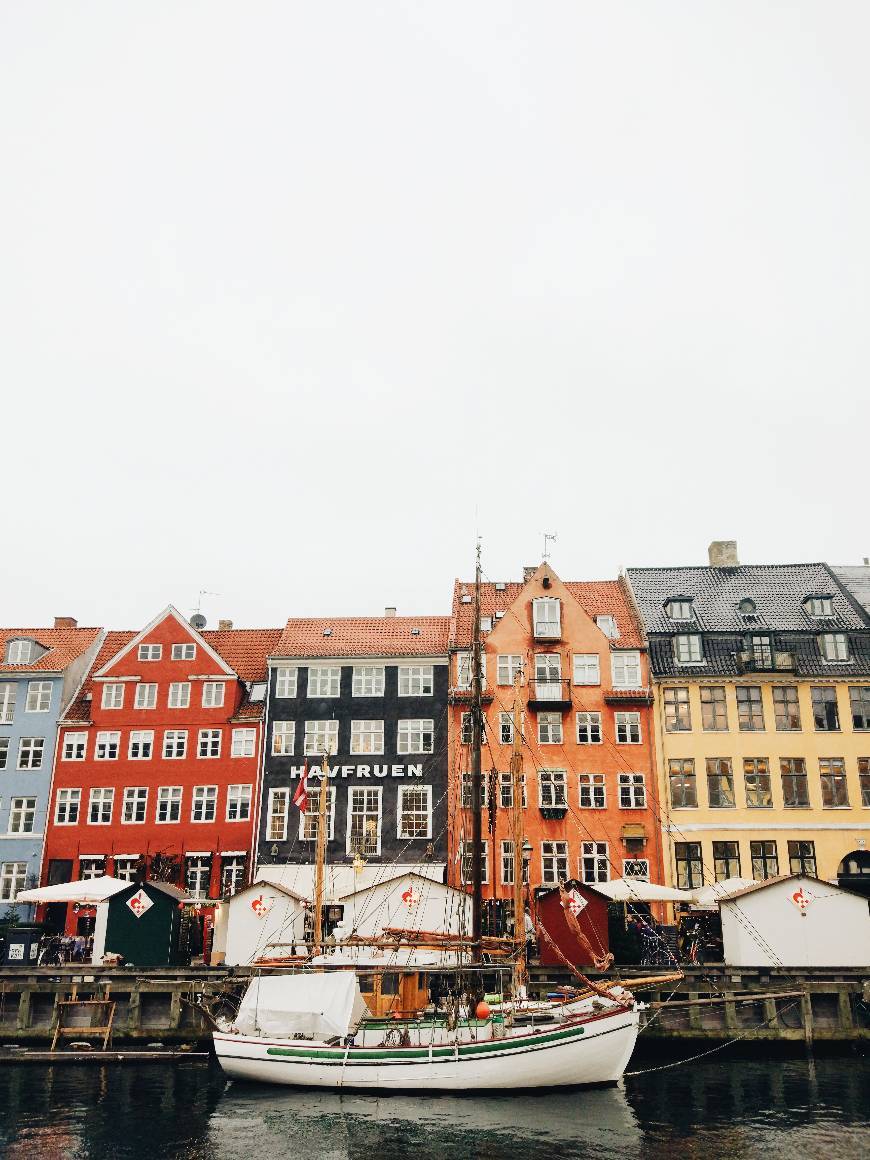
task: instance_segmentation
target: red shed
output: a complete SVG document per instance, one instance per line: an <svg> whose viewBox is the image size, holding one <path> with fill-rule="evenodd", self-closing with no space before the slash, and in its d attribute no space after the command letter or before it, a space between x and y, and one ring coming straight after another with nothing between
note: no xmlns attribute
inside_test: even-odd
<svg viewBox="0 0 870 1160"><path fill-rule="evenodd" d="M564 956L574 965L594 967L593 957L589 950L568 925L562 906L559 887L541 890L537 895L537 921L547 932ZM608 923L608 909L610 900L591 886L571 879L565 885L566 890L575 893L583 903L577 918L580 929L598 958L604 955L609 951ZM539 952L541 965L564 967L564 963L546 938L539 937Z"/></svg>

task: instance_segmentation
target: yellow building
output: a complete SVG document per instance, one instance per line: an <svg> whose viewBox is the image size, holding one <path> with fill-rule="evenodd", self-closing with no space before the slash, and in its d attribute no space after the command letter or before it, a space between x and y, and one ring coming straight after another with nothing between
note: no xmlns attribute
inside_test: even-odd
<svg viewBox="0 0 870 1160"><path fill-rule="evenodd" d="M804 872L870 892L870 617L825 564L740 566L732 541L710 545L710 567L629 569L628 579L647 632L654 683L657 764L661 785L667 873L672 884L688 889L733 877L761 879L791 872Z"/></svg>

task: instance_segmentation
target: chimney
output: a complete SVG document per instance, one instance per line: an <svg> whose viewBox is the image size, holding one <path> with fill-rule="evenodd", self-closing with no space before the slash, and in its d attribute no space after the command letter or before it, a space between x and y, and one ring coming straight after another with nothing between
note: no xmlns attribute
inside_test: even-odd
<svg viewBox="0 0 870 1160"><path fill-rule="evenodd" d="M233 629L233 621L230 619L219 619L218 624L218 631L225 631Z"/></svg>
<svg viewBox="0 0 870 1160"><path fill-rule="evenodd" d="M54 621L54 629L73 629L77 628L77 619L72 617L64 616L55 616Z"/></svg>
<svg viewBox="0 0 870 1160"><path fill-rule="evenodd" d="M528 583L536 572L537 570L537 566L524 566L523 571L523 583Z"/></svg>
<svg viewBox="0 0 870 1160"><path fill-rule="evenodd" d="M384 614L386 618L392 618L396 617L397 612L397 608L394 606L386 606Z"/></svg>
<svg viewBox="0 0 870 1160"><path fill-rule="evenodd" d="M736 541L712 541L708 547L709 567L714 568L735 568L739 566Z"/></svg>

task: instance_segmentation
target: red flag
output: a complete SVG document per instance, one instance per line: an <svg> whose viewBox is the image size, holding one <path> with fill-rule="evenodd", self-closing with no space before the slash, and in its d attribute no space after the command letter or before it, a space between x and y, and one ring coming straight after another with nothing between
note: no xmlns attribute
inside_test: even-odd
<svg viewBox="0 0 870 1160"><path fill-rule="evenodd" d="M303 815L307 812L307 794L308 764L306 759L299 783L292 799L293 804L297 806Z"/></svg>

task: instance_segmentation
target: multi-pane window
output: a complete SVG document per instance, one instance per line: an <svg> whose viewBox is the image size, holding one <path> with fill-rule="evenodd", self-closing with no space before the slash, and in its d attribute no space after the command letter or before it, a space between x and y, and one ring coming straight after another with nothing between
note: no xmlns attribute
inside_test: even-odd
<svg viewBox="0 0 870 1160"><path fill-rule="evenodd" d="M157 694L157 683L138 683L136 689L134 703L135 709L154 709L156 706Z"/></svg>
<svg viewBox="0 0 870 1160"><path fill-rule="evenodd" d="M665 730L670 732L685 731L691 731L691 718L688 688L680 687L666 687L664 691Z"/></svg>
<svg viewBox="0 0 870 1160"><path fill-rule="evenodd" d="M752 878L759 881L778 876L779 872L777 845L776 840L759 840L750 842L750 853L752 865Z"/></svg>
<svg viewBox="0 0 870 1160"><path fill-rule="evenodd" d="M504 711L499 712L499 740L501 745L512 745L514 740L514 724L513 713ZM522 729L522 719L521 721L521 731Z"/></svg>
<svg viewBox="0 0 870 1160"><path fill-rule="evenodd" d="M104 856L80 856L79 861L79 880L91 880L106 874L106 860Z"/></svg>
<svg viewBox="0 0 870 1160"><path fill-rule="evenodd" d="M563 739L562 714L557 712L540 712L538 716L538 744L553 744L562 745Z"/></svg>
<svg viewBox="0 0 870 1160"><path fill-rule="evenodd" d="M162 644L140 644L138 647L138 659L141 661L159 661L162 656Z"/></svg>
<svg viewBox="0 0 870 1160"><path fill-rule="evenodd" d="M721 882L740 876L739 842L733 841L714 841L712 845L713 851L715 882Z"/></svg>
<svg viewBox="0 0 870 1160"><path fill-rule="evenodd" d="M460 775L461 801L461 808L466 809L472 809L472 773L464 770ZM489 802L489 779L485 774L481 774L481 805L482 809L487 809Z"/></svg>
<svg viewBox="0 0 870 1160"><path fill-rule="evenodd" d="M55 825L70 825L77 824L79 818L81 798L81 788L67 788L57 790L55 810Z"/></svg>
<svg viewBox="0 0 870 1160"><path fill-rule="evenodd" d="M385 688L385 667L381 665L354 665L352 679L352 697L383 697Z"/></svg>
<svg viewBox="0 0 870 1160"><path fill-rule="evenodd" d="M568 877L568 843L564 841L544 841L541 845L542 873L542 883L546 885L566 881Z"/></svg>
<svg viewBox="0 0 870 1160"><path fill-rule="evenodd" d="M351 725L351 741L350 750L351 754L384 754L384 722L380 720L352 720Z"/></svg>
<svg viewBox="0 0 870 1160"><path fill-rule="evenodd" d="M407 665L398 667L398 696L429 696L433 694L434 686L433 665Z"/></svg>
<svg viewBox="0 0 870 1160"><path fill-rule="evenodd" d="M791 731L800 730L801 726L800 712L797 687L793 686L774 686L772 691L775 719L775 726L777 731Z"/></svg>
<svg viewBox="0 0 870 1160"><path fill-rule="evenodd" d="M17 691L17 682L4 682L0 684L0 724L8 724L13 722Z"/></svg>
<svg viewBox="0 0 870 1160"><path fill-rule="evenodd" d="M840 730L836 687L811 687L811 695L815 730L820 731L836 731Z"/></svg>
<svg viewBox="0 0 870 1160"><path fill-rule="evenodd" d="M649 882L650 868L648 859L623 859L622 865L624 878L633 878Z"/></svg>
<svg viewBox="0 0 870 1160"><path fill-rule="evenodd" d="M339 725L338 721L330 720L313 720L305 722L304 753L309 756L333 755L337 752Z"/></svg>
<svg viewBox="0 0 870 1160"><path fill-rule="evenodd" d="M726 695L725 688L721 686L701 686L700 691L702 730L707 731L728 731L728 726Z"/></svg>
<svg viewBox="0 0 870 1160"><path fill-rule="evenodd" d="M666 608L669 618L673 621L690 621L692 618L692 601L688 599L672 599L667 601Z"/></svg>
<svg viewBox="0 0 870 1160"><path fill-rule="evenodd" d="M8 641L6 646L5 661L8 664L28 664L31 660L34 648L34 644L31 640L19 639Z"/></svg>
<svg viewBox="0 0 870 1160"><path fill-rule="evenodd" d="M340 696L340 688L341 670L340 666L308 666L308 698L331 698Z"/></svg>
<svg viewBox="0 0 870 1160"><path fill-rule="evenodd" d="M516 673L522 673L523 663L522 656L515 654L499 654L497 660L497 683L500 685L513 685Z"/></svg>
<svg viewBox="0 0 870 1160"><path fill-rule="evenodd" d="M242 758L253 757L255 752L256 732L255 728L234 728L232 731L231 744L231 757L236 758L240 757Z"/></svg>
<svg viewBox="0 0 870 1160"><path fill-rule="evenodd" d="M840 633L829 633L819 636L819 645L821 654L824 660L830 662L849 661L849 648L847 635Z"/></svg>
<svg viewBox="0 0 870 1160"><path fill-rule="evenodd" d="M51 703L52 683L47 681L29 681L27 690L26 713L49 711ZM123 686L114 686L121 689L121 698L123 702Z"/></svg>
<svg viewBox="0 0 870 1160"><path fill-rule="evenodd" d="M23 862L3 862L0 866L0 900L7 902L14 902L19 891L24 888L27 876L27 861Z"/></svg>
<svg viewBox="0 0 870 1160"><path fill-rule="evenodd" d="M694 759L670 759L668 765L668 773L671 805L673 809L693 808L697 807L697 783Z"/></svg>
<svg viewBox="0 0 870 1160"><path fill-rule="evenodd" d="M158 789L156 822L161 823L175 823L180 822L182 797L182 786L163 786Z"/></svg>
<svg viewBox="0 0 870 1160"><path fill-rule="evenodd" d="M603 634L610 639L618 639L620 634L616 620L612 615L606 614L600 614L595 617L596 624Z"/></svg>
<svg viewBox="0 0 870 1160"><path fill-rule="evenodd" d="M810 804L809 798L807 770L804 758L781 758L780 763L783 804L785 808L807 808Z"/></svg>
<svg viewBox="0 0 870 1160"><path fill-rule="evenodd" d="M146 818L148 791L147 787L125 787L122 812L122 822L126 824L137 824L144 823Z"/></svg>
<svg viewBox="0 0 870 1160"><path fill-rule="evenodd" d="M320 815L319 817L320 804L321 782L306 790L306 809L304 813L300 813L299 826L299 839L308 842L316 842L319 832ZM327 823L326 830L327 841L334 840L335 787L329 785L327 789L326 816Z"/></svg>
<svg viewBox="0 0 870 1160"><path fill-rule="evenodd" d="M470 689L473 675L472 652L457 653L457 688L462 689ZM485 654L481 654L481 684L486 685L486 658Z"/></svg>
<svg viewBox="0 0 870 1160"><path fill-rule="evenodd" d="M189 682L174 682L170 684L168 704L169 708L187 708L190 704L190 689L191 687Z"/></svg>
<svg viewBox="0 0 870 1160"><path fill-rule="evenodd" d="M499 801L502 808L511 809L514 803L513 786L513 774L509 771L502 771L499 776ZM527 802L525 774L520 775L522 807L526 808Z"/></svg>
<svg viewBox="0 0 870 1160"><path fill-rule="evenodd" d="M220 729L200 729L198 735L198 743L197 752L198 758L205 759L216 758L220 756L221 748L221 741L222 733Z"/></svg>
<svg viewBox="0 0 870 1160"><path fill-rule="evenodd" d="M86 752L87 736L86 732L66 732L63 736L62 759L66 761L79 761L84 760Z"/></svg>
<svg viewBox="0 0 870 1160"><path fill-rule="evenodd" d="M609 867L608 844L604 842L584 841L581 845L580 870L581 881L592 884L609 881Z"/></svg>
<svg viewBox="0 0 870 1160"><path fill-rule="evenodd" d="M37 797L13 797L11 801L8 828L8 834L26 834L33 833L34 829L37 800Z"/></svg>
<svg viewBox="0 0 870 1160"><path fill-rule="evenodd" d="M223 855L221 862L221 897L225 899L233 897L245 885L247 856L243 854L238 854L230 856Z"/></svg>
<svg viewBox="0 0 870 1160"><path fill-rule="evenodd" d="M194 786L192 800L191 821L196 823L213 822L216 816L216 807L218 787L214 785Z"/></svg>
<svg viewBox="0 0 870 1160"><path fill-rule="evenodd" d="M402 754L432 753L434 745L434 721L429 719L407 719L398 721L397 746L397 753Z"/></svg>
<svg viewBox="0 0 870 1160"><path fill-rule="evenodd" d="M202 692L202 707L207 708L211 708L222 707L224 703L225 689L225 682L221 681L207 681L203 683Z"/></svg>
<svg viewBox="0 0 870 1160"><path fill-rule="evenodd" d="M818 618L830 617L832 614L832 600L830 596L816 595L805 598L804 605L809 617Z"/></svg>
<svg viewBox="0 0 870 1160"><path fill-rule="evenodd" d="M771 637L767 635L752 635L749 640L750 650L753 664L757 669L770 670L773 666L773 654Z"/></svg>
<svg viewBox="0 0 870 1160"><path fill-rule="evenodd" d="M281 667L276 669L276 679L275 692L276 698L295 698L297 695L297 687L298 669L295 667Z"/></svg>
<svg viewBox="0 0 870 1160"><path fill-rule="evenodd" d="M171 660L194 660L196 653L196 645L193 643L178 643L172 645L171 652Z"/></svg>
<svg viewBox="0 0 870 1160"><path fill-rule="evenodd" d="M124 683L108 683L103 685L102 690L102 699L101 704L103 709L111 710L115 710L123 708L124 702Z"/></svg>
<svg viewBox="0 0 870 1160"><path fill-rule="evenodd" d="M272 754L285 756L294 754L296 725L296 721L274 721L272 735Z"/></svg>
<svg viewBox="0 0 870 1160"><path fill-rule="evenodd" d="M245 821L249 820L251 815L252 788L251 784L234 784L227 787L226 819L228 822Z"/></svg>
<svg viewBox="0 0 870 1160"><path fill-rule="evenodd" d="M687 890L694 890L700 888L703 884L703 870L701 848L701 844L694 842L678 842L674 843L677 885L678 889Z"/></svg>
<svg viewBox="0 0 870 1160"><path fill-rule="evenodd" d="M859 731L870 730L870 686L850 686L849 690L853 729Z"/></svg>
<svg viewBox="0 0 870 1160"><path fill-rule="evenodd" d="M94 755L96 760L113 760L118 759L121 733L119 731L107 732L109 731L101 731L96 734L95 752Z"/></svg>
<svg viewBox="0 0 870 1160"><path fill-rule="evenodd" d="M681 634L674 637L674 653L677 663L686 664L696 664L702 662L703 658L702 647L702 637L698 634Z"/></svg>
<svg viewBox="0 0 870 1160"><path fill-rule="evenodd" d="M7 765L9 749L9 737L0 737L0 769L5 769Z"/></svg>
<svg viewBox="0 0 870 1160"><path fill-rule="evenodd" d="M187 730L168 730L164 732L163 743L163 759L180 759L186 757L187 741Z"/></svg>
<svg viewBox="0 0 870 1160"><path fill-rule="evenodd" d="M561 700L561 656L557 653L540 653L535 655L535 690L536 700Z"/></svg>
<svg viewBox="0 0 870 1160"><path fill-rule="evenodd" d="M741 731L764 731L764 720L761 688L757 686L751 686L737 685L736 694L738 714L738 726Z"/></svg>
<svg viewBox="0 0 870 1160"><path fill-rule="evenodd" d="M577 740L578 744L602 744L601 712L578 712L576 716Z"/></svg>
<svg viewBox="0 0 870 1160"><path fill-rule="evenodd" d="M773 806L769 763L767 758L744 758L744 785L747 808L769 808Z"/></svg>
<svg viewBox="0 0 870 1160"><path fill-rule="evenodd" d="M111 825L112 818L114 795L114 787L99 787L90 789L89 802L88 823L95 825Z"/></svg>
<svg viewBox="0 0 870 1160"><path fill-rule="evenodd" d="M865 808L870 807L870 758L866 757L858 757L859 788L861 797L861 805Z"/></svg>
<svg viewBox="0 0 870 1160"><path fill-rule="evenodd" d="M471 841L462 841L460 845L460 864L461 880L464 885L472 882L473 875L472 864L473 847ZM481 871L481 883L486 885L489 881L488 848L488 842L482 841L480 845Z"/></svg>
<svg viewBox="0 0 870 1160"><path fill-rule="evenodd" d="M600 661L598 653L592 654L574 654L573 661L573 684L578 685L600 685Z"/></svg>
<svg viewBox="0 0 870 1160"><path fill-rule="evenodd" d="M381 788L358 788L354 787L349 790L347 832L347 853L360 855L364 857L380 855L381 829Z"/></svg>
<svg viewBox="0 0 870 1160"><path fill-rule="evenodd" d="M616 741L623 744L639 744L641 740L640 712L627 712L617 711L615 715Z"/></svg>
<svg viewBox="0 0 870 1160"><path fill-rule="evenodd" d="M131 731L129 738L128 753L129 760L146 760L151 759L153 751L153 744L154 734L152 730L146 731Z"/></svg>
<svg viewBox="0 0 870 1160"><path fill-rule="evenodd" d="M706 772L709 807L714 808L735 808L735 799L732 766L730 758L706 758Z"/></svg>
<svg viewBox="0 0 870 1160"><path fill-rule="evenodd" d="M646 808L645 774L641 773L620 773L618 777L619 795L619 802L620 808Z"/></svg>
<svg viewBox="0 0 870 1160"><path fill-rule="evenodd" d="M34 770L42 768L45 738L27 737L19 738L18 765L18 770Z"/></svg>
<svg viewBox="0 0 870 1160"><path fill-rule="evenodd" d="M514 844L512 840L502 840L500 844L501 857L500 862L501 867L500 880L503 885L513 885L515 880L515 867Z"/></svg>
<svg viewBox="0 0 870 1160"><path fill-rule="evenodd" d="M581 808L606 809L606 779L603 773L580 773L579 778L579 803Z"/></svg>
<svg viewBox="0 0 870 1160"><path fill-rule="evenodd" d="M398 817L398 838L403 839L427 839L431 837L432 808L431 803L431 786L407 786L399 786Z"/></svg>
<svg viewBox="0 0 870 1160"><path fill-rule="evenodd" d="M536 639L559 639L561 635L560 602L557 598L544 598L533 599L533 632Z"/></svg>
<svg viewBox="0 0 870 1160"><path fill-rule="evenodd" d="M820 775L823 808L843 808L849 806L848 791L844 759L837 757L819 759Z"/></svg>
<svg viewBox="0 0 870 1160"><path fill-rule="evenodd" d="M115 856L113 873L116 878L123 881L131 882L135 880L139 861L138 856Z"/></svg>
<svg viewBox="0 0 870 1160"><path fill-rule="evenodd" d="M473 744L473 713L469 711L462 713L461 720L460 743L467 746Z"/></svg>
<svg viewBox="0 0 870 1160"><path fill-rule="evenodd" d="M207 898L211 874L211 857L207 855L187 855L185 859L185 886L188 894L195 898Z"/></svg>
<svg viewBox="0 0 870 1160"><path fill-rule="evenodd" d="M815 848L814 841L800 840L788 840L789 865L790 873L808 875L813 877L817 876Z"/></svg>
<svg viewBox="0 0 870 1160"><path fill-rule="evenodd" d="M567 772L563 770L541 770L539 774L539 807L546 808L563 807L567 805L566 791L567 787Z"/></svg>
<svg viewBox="0 0 870 1160"><path fill-rule="evenodd" d="M640 652L636 650L624 650L611 653L612 682L614 688L641 688L641 669Z"/></svg>

